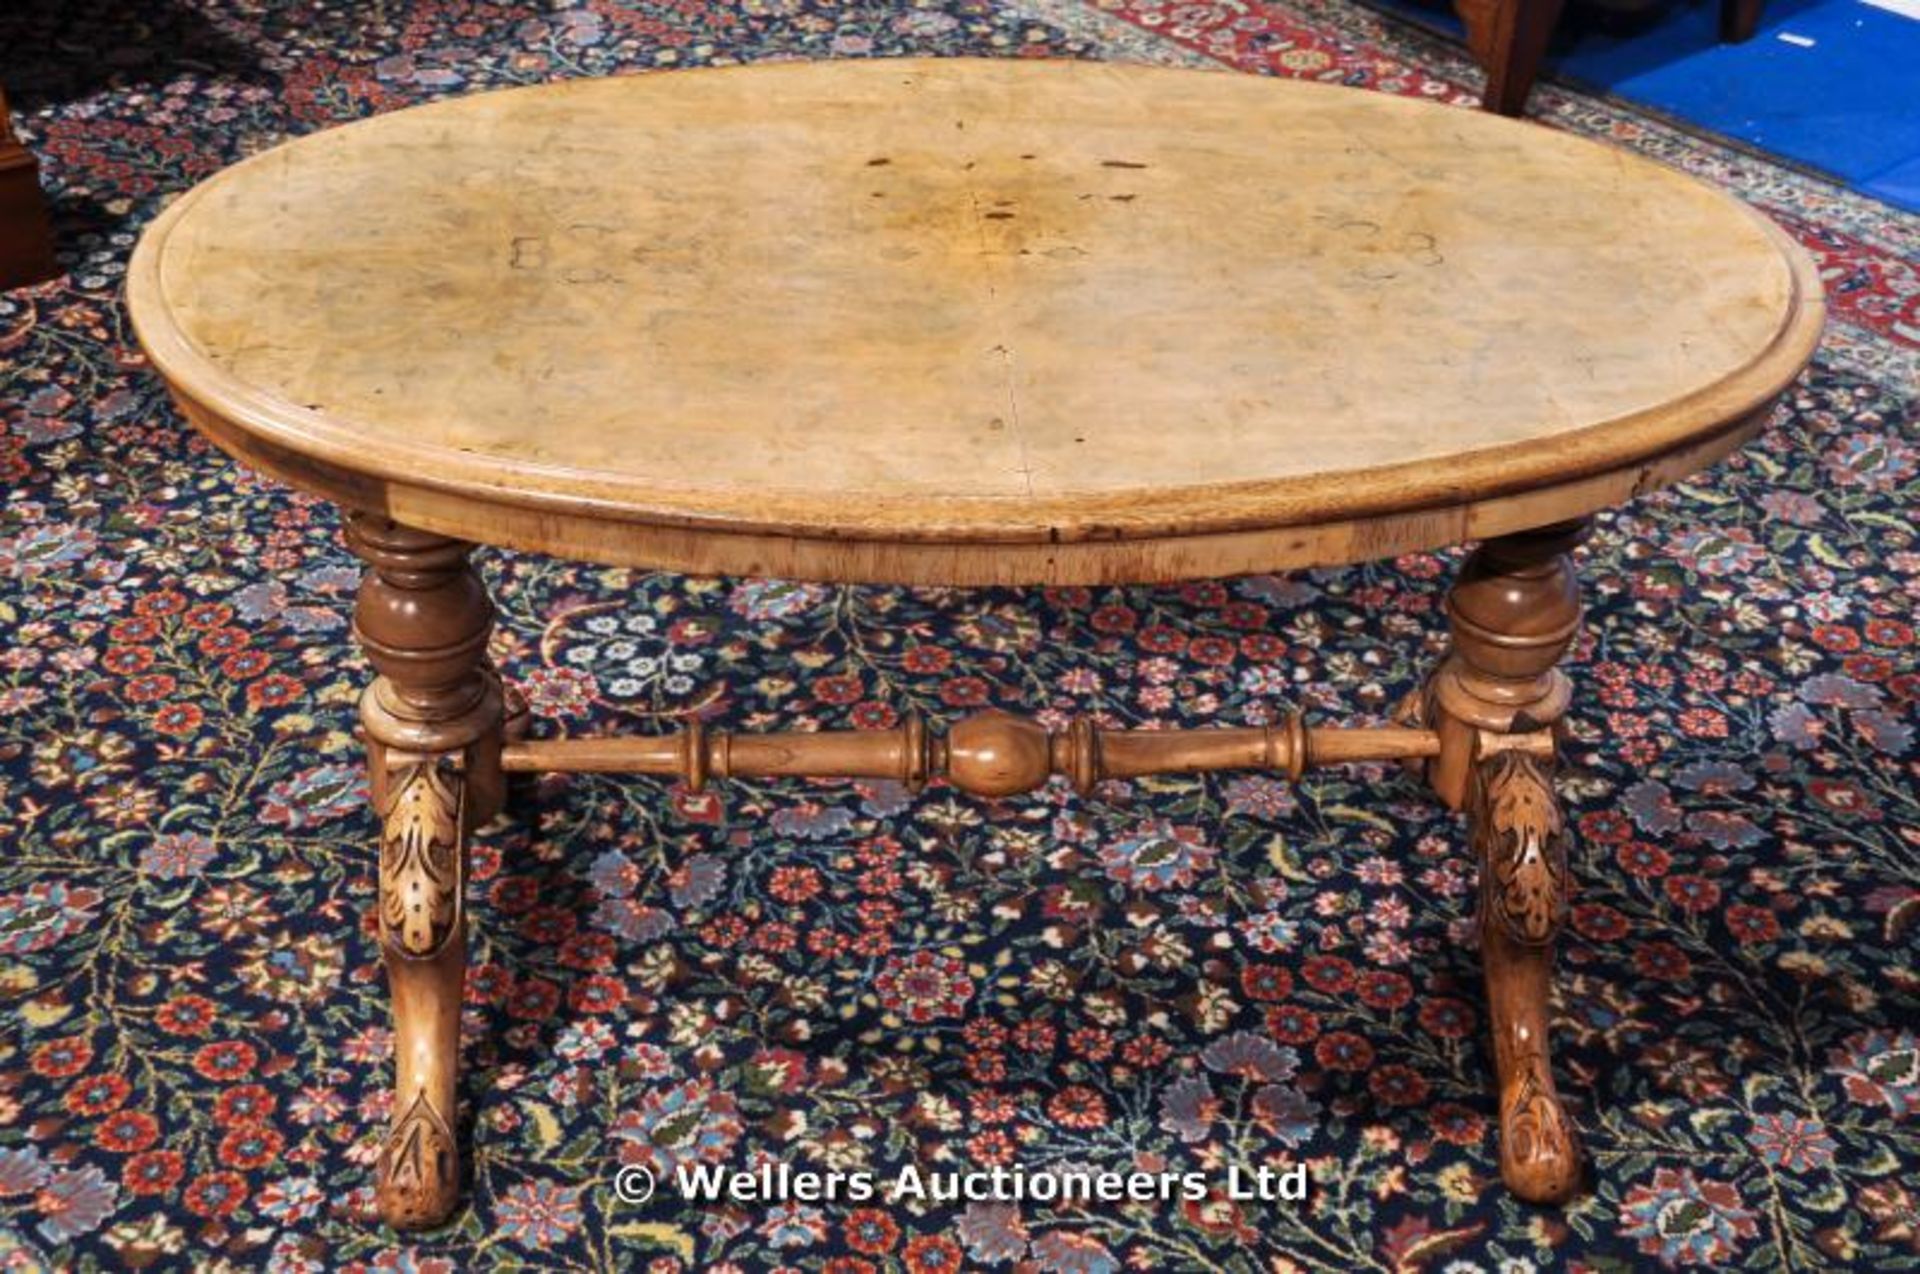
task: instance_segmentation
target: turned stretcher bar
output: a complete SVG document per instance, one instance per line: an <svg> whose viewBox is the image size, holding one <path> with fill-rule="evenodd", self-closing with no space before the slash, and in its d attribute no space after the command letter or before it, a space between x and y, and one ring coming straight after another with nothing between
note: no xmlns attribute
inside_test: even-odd
<svg viewBox="0 0 1920 1274"><path fill-rule="evenodd" d="M960 719L944 736L930 732L919 714L910 714L893 730L877 731L778 732L748 735L708 729L696 721L675 734L508 742L500 759L503 771L619 773L674 776L697 792L711 779L758 777L869 778L898 780L913 790L937 776L974 795L1001 797L1037 789L1054 774L1067 775L1082 792L1101 781L1149 775L1251 769L1279 772L1296 779L1310 766L1437 756L1442 745L1436 732L1419 728L1307 726L1298 712L1271 726L1151 730L1108 730L1078 717L1064 731L1050 731L1033 719L995 709Z"/></svg>

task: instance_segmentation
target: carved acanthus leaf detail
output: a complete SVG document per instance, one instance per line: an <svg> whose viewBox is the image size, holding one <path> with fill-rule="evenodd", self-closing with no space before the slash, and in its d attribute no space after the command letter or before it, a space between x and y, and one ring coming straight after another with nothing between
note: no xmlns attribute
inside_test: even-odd
<svg viewBox="0 0 1920 1274"><path fill-rule="evenodd" d="M1544 1054L1521 1059L1522 1081L1513 1088L1502 1112L1502 1141L1505 1157L1533 1178L1539 1197L1556 1199L1571 1196L1578 1183L1580 1155L1575 1131L1548 1079L1543 1082L1542 1075L1547 1064Z"/></svg>
<svg viewBox="0 0 1920 1274"><path fill-rule="evenodd" d="M394 1124L380 1156L379 1172L382 1193L389 1202L389 1221L404 1229L437 1222L444 1214L456 1189L457 1153L449 1123L427 1098L426 1092L419 1092Z"/></svg>
<svg viewBox="0 0 1920 1274"><path fill-rule="evenodd" d="M1567 833L1564 816L1552 786L1550 763L1517 748L1495 753L1478 766L1471 823L1482 876L1483 915L1486 923L1498 924L1517 942L1535 946L1550 943L1561 925L1567 902Z"/></svg>
<svg viewBox="0 0 1920 1274"><path fill-rule="evenodd" d="M462 886L461 851L463 824L464 779L438 762L424 761L395 768L389 775L381 847L379 882L383 926L392 942L407 955L432 955L446 940L457 922Z"/></svg>

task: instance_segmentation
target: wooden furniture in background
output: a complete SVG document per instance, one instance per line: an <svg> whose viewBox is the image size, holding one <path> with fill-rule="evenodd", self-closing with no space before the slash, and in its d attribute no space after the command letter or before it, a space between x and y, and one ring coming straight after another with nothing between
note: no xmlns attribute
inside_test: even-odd
<svg viewBox="0 0 1920 1274"><path fill-rule="evenodd" d="M1468 49L1487 74L1481 103L1486 110L1509 116L1522 115L1565 0L1454 0L1454 7L1465 28Z"/></svg>
<svg viewBox="0 0 1920 1274"><path fill-rule="evenodd" d="M367 565L355 626L378 675L362 704L380 819L379 925L394 989L399 1084L379 1194L395 1225L436 1224L456 1205L455 1089L467 840L517 770L608 770L680 776L880 774L1005 796L1064 772L1088 788L1104 776L1404 757L1422 765L1441 800L1467 810L1476 852L1506 1180L1525 1199L1559 1202L1575 1191L1580 1158L1546 1052L1549 972L1568 889L1566 821L1550 784L1555 734L1572 694L1557 665L1579 628L1572 551L1589 513L1695 471L1751 437L1812 352L1824 313L1813 265L1779 230L1736 200L1634 156L1546 130L1398 98L1267 79L1082 63L907 60L773 65L566 83L433 104L312 136L235 166L180 199L146 231L129 271L129 303L140 338L189 420L237 457L350 510L349 543ZM1276 705L1271 727L1137 734L1078 725L1056 734L1007 713L883 732L736 737L695 724L669 738L540 741L484 656L494 613L468 557L474 542L697 573L944 585L1162 582L1364 560L1480 539L1450 597L1451 654L1390 728L1309 727Z"/></svg>
<svg viewBox="0 0 1920 1274"><path fill-rule="evenodd" d="M1486 110L1509 116L1521 116L1564 5L1564 0L1454 0L1454 9L1465 26L1468 47L1487 74L1481 103ZM1728 43L1744 42L1755 34L1765 0L1720 0L1720 39Z"/></svg>
<svg viewBox="0 0 1920 1274"><path fill-rule="evenodd" d="M1721 0L1719 15L1719 32L1721 43L1742 43L1755 36L1763 12L1765 0Z"/></svg>
<svg viewBox="0 0 1920 1274"><path fill-rule="evenodd" d="M44 281L57 273L47 205L38 182L38 163L14 132L4 89L0 89L0 290Z"/></svg>

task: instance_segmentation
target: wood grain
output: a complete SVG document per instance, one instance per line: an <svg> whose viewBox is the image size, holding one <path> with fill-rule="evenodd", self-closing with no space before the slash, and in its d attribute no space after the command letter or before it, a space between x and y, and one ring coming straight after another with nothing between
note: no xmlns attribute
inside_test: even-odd
<svg viewBox="0 0 1920 1274"><path fill-rule="evenodd" d="M361 719L370 751L370 788L381 825L377 912L381 947L392 993L395 1064L394 1118L377 1163L379 1207L388 1223L401 1230L439 1225L456 1208L460 1186L460 1157L455 1125L458 1102L459 1026L466 962L465 889L470 831L497 813L505 794L500 760L506 711L500 679L484 659L495 611L467 557L471 546L362 514L349 520L349 544L367 566L356 600L353 631L378 675L361 700Z"/></svg>
<svg viewBox="0 0 1920 1274"><path fill-rule="evenodd" d="M942 737L913 713L895 730L735 733L708 729L698 721L673 734L513 741L504 748L500 768L507 773L575 772L645 774L676 777L697 792L711 779L762 777L889 778L917 791L929 778L947 778L961 790L977 795L1004 796L1037 788L1054 774L1067 775L1083 793L1104 780L1234 769L1273 770L1297 779L1308 767L1439 755L1438 735L1425 729L1306 726L1295 713L1278 726L1147 730L1099 729L1087 718L1075 718L1065 729L1050 731L1031 718L994 709L960 720Z"/></svg>
<svg viewBox="0 0 1920 1274"><path fill-rule="evenodd" d="M1434 730L1439 749L1425 764L1428 780L1445 803L1464 810L1480 877L1479 931L1500 1108L1501 1177L1519 1198L1541 1204L1563 1204L1579 1190L1584 1163L1578 1132L1558 1093L1551 1067L1549 999L1557 938L1565 917L1571 885L1568 823L1552 784L1557 729L1570 708L1572 684L1557 665L1576 639L1582 616L1573 551L1590 528L1580 519L1482 543L1469 557L1447 598L1452 648L1424 691L1403 705L1399 719L1408 726Z"/></svg>
<svg viewBox="0 0 1920 1274"><path fill-rule="evenodd" d="M683 570L888 582L1000 583L1172 579L1354 560L1570 517L1678 477L1738 444L1808 358L1822 322L1818 281L1804 253L1734 199L1625 153L1542 129L1378 94L1236 76L1093 64L905 60L762 66L568 83L458 99L328 131L241 163L180 199L142 238L128 286L138 333L194 422L235 453L321 495L458 538Z"/></svg>

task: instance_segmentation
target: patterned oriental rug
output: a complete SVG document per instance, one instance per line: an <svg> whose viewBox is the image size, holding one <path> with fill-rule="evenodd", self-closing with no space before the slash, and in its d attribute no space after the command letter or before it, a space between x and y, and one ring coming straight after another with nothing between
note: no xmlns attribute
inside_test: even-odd
<svg viewBox="0 0 1920 1274"><path fill-rule="evenodd" d="M387 1000L370 927L374 857L352 706L367 673L344 624L356 576L332 511L232 466L186 430L136 353L118 295L139 226L189 184L286 136L446 94L553 78L757 59L953 54L1129 59L1317 79L1468 105L1478 79L1459 53L1343 3L926 0L913 6L831 0L105 4L28 0L0 14L0 70L58 199L71 276L0 300L0 626L0 1264L16 1269L1045 1271L1393 1271L1920 1268L1920 669L1916 655L1920 220L1551 84L1535 96L1547 123L1636 150L1739 193L1785 225L1822 263L1834 318L1824 353L1763 438L1730 465L1603 520L1584 558L1591 620L1573 667L1582 696L1565 778L1579 832L1576 911L1562 957L1559 1069L1595 1159L1595 1190L1563 1214L1516 1205L1497 1182L1481 992L1467 925L1472 874L1455 820L1400 771L1119 784L1083 801L1061 784L994 810L938 787L913 800L889 784L730 784L698 797L644 780L551 779L479 839L466 1047L474 1203L452 1229L407 1243L369 1223L371 1164L389 1104ZM1332 716L1383 715L1438 651L1450 556L1168 589L904 590L690 579L485 554L505 617L495 651L550 733L639 726L705 710L743 728L888 725L909 706L946 718L990 703L1127 723L1261 723L1292 701ZM1079 1167L1221 1174L1226 1164L1309 1163L1311 1200L1043 1207L925 1201L696 1207L616 1198L616 1169L776 1162L825 1171Z"/></svg>

